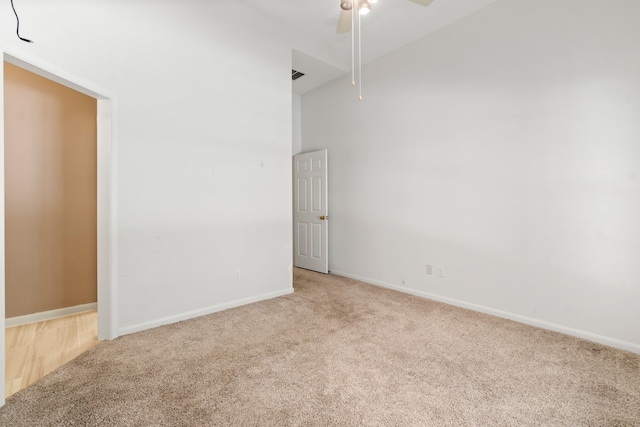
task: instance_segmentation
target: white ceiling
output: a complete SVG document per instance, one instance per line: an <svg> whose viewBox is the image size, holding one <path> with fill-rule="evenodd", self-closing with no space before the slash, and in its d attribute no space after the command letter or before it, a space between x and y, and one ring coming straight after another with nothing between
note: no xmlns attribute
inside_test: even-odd
<svg viewBox="0 0 640 427"><path fill-rule="evenodd" d="M303 37L321 46L325 50L333 53L336 60L332 65L317 58L300 48L301 52L293 52L293 68L307 74L293 83L293 88L295 93L304 93L340 76L350 70L351 62L351 34L336 35L335 31L340 9L340 0L243 0L251 5L282 21L294 29ZM406 0L378 0L378 3L372 5L372 13L362 17L362 58L364 64L379 58L396 49L453 23L499 0L436 0L426 8Z"/></svg>

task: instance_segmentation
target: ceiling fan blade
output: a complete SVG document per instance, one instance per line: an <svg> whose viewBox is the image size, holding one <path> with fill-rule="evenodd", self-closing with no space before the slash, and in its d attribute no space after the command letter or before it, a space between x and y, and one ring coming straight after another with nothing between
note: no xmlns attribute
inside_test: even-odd
<svg viewBox="0 0 640 427"><path fill-rule="evenodd" d="M409 0L411 1L422 6L428 6L435 0Z"/></svg>
<svg viewBox="0 0 640 427"><path fill-rule="evenodd" d="M336 30L336 34L341 34L350 32L352 28L352 14L351 10L341 10Z"/></svg>

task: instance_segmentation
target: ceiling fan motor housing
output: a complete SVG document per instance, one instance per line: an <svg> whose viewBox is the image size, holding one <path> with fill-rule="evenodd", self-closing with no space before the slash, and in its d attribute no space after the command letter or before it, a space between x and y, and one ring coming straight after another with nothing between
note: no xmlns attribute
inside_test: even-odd
<svg viewBox="0 0 640 427"><path fill-rule="evenodd" d="M349 0L343 0L340 5L341 9L347 11L351 10L353 7L353 2Z"/></svg>

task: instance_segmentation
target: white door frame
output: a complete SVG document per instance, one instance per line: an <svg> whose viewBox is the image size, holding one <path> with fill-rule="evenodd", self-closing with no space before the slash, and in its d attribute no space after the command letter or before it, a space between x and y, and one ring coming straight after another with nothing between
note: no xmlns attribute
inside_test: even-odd
<svg viewBox="0 0 640 427"><path fill-rule="evenodd" d="M114 136L114 98L108 92L89 82L58 69L54 66L31 56L27 53L11 50L0 46L3 56L3 60L87 95L97 100L97 259L98 275L97 279L98 307L98 339L109 340L118 337L117 298L117 241L116 190L116 148ZM4 406L5 400L5 256L4 179L4 66L0 66L0 147L0 253L0 330L0 406Z"/></svg>

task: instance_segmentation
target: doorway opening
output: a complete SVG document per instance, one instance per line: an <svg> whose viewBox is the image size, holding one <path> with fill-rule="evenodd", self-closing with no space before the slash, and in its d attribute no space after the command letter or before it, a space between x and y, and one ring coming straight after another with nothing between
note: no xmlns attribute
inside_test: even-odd
<svg viewBox="0 0 640 427"><path fill-rule="evenodd" d="M97 162L97 213L95 221L97 229L97 304L98 339L102 340L117 338L117 323L115 302L116 286L115 240L116 233L115 210L115 180L112 171L115 165L114 146L112 139L112 98L107 92L80 78L61 71L55 67L21 53L11 52L4 49L3 54L3 61L60 84L95 99L96 104ZM6 275L5 262L5 181L5 122L4 65L0 71L2 82L0 86L0 244L3 253L0 259L0 305L2 312L0 319L0 368L6 365L5 343L5 316L5 279ZM6 373L3 367L0 377L0 405L4 404L6 391L5 386Z"/></svg>

